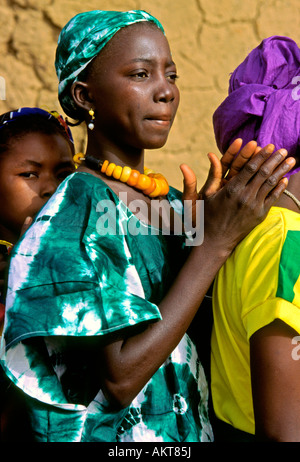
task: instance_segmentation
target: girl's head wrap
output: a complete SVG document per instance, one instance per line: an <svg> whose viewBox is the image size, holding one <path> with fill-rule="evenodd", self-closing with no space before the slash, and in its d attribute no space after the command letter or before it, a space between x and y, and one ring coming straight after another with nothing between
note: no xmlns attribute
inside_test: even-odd
<svg viewBox="0 0 300 462"><path fill-rule="evenodd" d="M288 37L272 36L262 41L260 45L251 52L232 74L230 78L228 96L213 114L213 122L216 140L219 149L223 154L235 138L242 138L245 144L251 140L256 140L259 146L264 146L270 143L274 144L276 150L286 148L290 156L300 158L300 50L296 43ZM300 171L299 163L292 173Z"/></svg>
<svg viewBox="0 0 300 462"><path fill-rule="evenodd" d="M50 120L54 123L58 125L65 131L67 136L72 143L74 143L71 131L63 117L59 113L55 111L49 111L36 107L23 107L16 110L7 112L0 116L0 137L1 135L1 129L11 123L21 118L22 118L34 115L38 115L48 120Z"/></svg>
<svg viewBox="0 0 300 462"><path fill-rule="evenodd" d="M84 78L83 72L91 61L95 58L108 42L120 29L136 23L146 21L154 23L164 32L163 28L159 21L147 12L140 10L134 10L126 12L94 10L87 12L81 13L72 18L62 30L58 40L55 65L59 83L58 93L60 102L66 114L76 119L76 107L71 96L71 85L80 78Z"/></svg>

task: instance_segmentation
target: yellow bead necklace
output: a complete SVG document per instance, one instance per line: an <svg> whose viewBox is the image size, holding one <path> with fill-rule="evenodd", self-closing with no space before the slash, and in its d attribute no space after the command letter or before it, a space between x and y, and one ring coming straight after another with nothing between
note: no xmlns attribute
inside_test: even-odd
<svg viewBox="0 0 300 462"><path fill-rule="evenodd" d="M86 156L82 153L78 153L73 157L75 164L79 165L84 161L87 166L100 171L109 177L111 177L137 189L142 191L146 195L152 198L160 196L165 196L169 191L169 186L167 180L162 174L156 173L152 170L148 168L144 167L144 175L138 171L127 166L121 167L112 162L110 163L108 160L102 161L90 156Z"/></svg>

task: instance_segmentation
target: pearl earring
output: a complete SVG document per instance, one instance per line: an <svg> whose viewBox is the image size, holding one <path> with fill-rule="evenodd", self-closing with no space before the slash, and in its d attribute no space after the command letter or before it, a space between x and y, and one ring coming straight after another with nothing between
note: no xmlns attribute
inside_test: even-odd
<svg viewBox="0 0 300 462"><path fill-rule="evenodd" d="M89 110L89 115L91 116L91 120L88 125L88 128L91 130L95 129L94 128L94 121L95 117L94 114L94 110L92 109Z"/></svg>

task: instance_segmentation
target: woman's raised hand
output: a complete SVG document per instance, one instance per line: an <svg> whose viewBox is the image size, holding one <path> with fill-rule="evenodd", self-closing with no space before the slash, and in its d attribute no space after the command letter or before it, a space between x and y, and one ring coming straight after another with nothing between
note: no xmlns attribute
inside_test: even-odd
<svg viewBox="0 0 300 462"><path fill-rule="evenodd" d="M274 153L274 145L271 144L262 149L242 166L239 172L234 176L220 189L211 195L210 185L204 187L201 194L204 201L204 236L209 239L213 236L214 242L218 242L226 249L230 251L258 224L265 218L269 210L276 202L286 187L288 182L284 176L295 164L295 158L286 159L287 153L286 149L281 149Z"/></svg>
<svg viewBox="0 0 300 462"><path fill-rule="evenodd" d="M205 191L205 197L215 193L240 171L247 161L261 150L255 141L249 141L241 150L242 143L242 139L238 138L231 144L226 152L222 157L221 160L212 152L207 154L211 164L207 179L205 183L199 192L197 190L197 180L194 171L186 164L181 164L180 167L183 174L184 180L183 200L192 200L201 199L202 192Z"/></svg>
<svg viewBox="0 0 300 462"><path fill-rule="evenodd" d="M182 200L186 203L185 212L189 216L185 218L186 223L191 223L194 228L196 225L197 203L196 201L214 194L218 191L232 178L238 173L249 159L260 151L261 149L254 140L248 143L241 149L242 143L242 139L238 138L231 144L221 160L212 152L207 154L211 164L207 179L205 183L199 192L197 190L197 179L193 170L186 164L181 164L180 166L184 179L184 183Z"/></svg>

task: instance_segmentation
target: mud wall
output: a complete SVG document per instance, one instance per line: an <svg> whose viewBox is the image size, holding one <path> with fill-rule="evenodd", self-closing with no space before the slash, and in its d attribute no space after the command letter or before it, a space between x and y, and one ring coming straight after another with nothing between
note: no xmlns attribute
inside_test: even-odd
<svg viewBox="0 0 300 462"><path fill-rule="evenodd" d="M200 185L204 181L208 168L207 151L216 151L212 126L212 114L227 93L229 75L244 58L262 39L272 35L288 35L300 44L299 0L90 0L86 2L79 0L0 0L0 22L1 26L0 43L0 113L22 106L40 106L58 110L62 112L57 99L57 82L54 66L54 58L57 39L62 26L74 15L83 11L95 9L144 9L155 15L164 25L178 69L179 79L178 84L181 91L181 102L178 115L166 146L158 152L147 152L146 164L165 174L173 185L181 188L182 182L179 164L183 162L189 163L196 170ZM73 128L77 150L84 150L85 138L83 127Z"/></svg>

